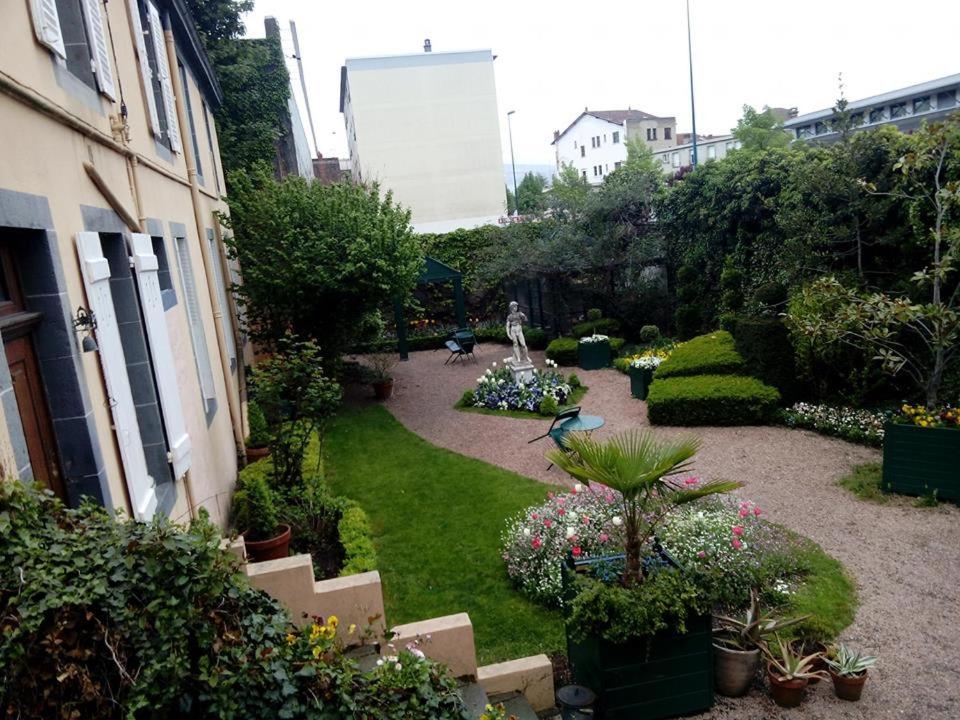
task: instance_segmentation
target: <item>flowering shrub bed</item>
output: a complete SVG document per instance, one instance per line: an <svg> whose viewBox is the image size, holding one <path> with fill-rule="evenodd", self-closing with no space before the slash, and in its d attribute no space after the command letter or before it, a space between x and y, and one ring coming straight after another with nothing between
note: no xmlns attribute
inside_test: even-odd
<svg viewBox="0 0 960 720"><path fill-rule="evenodd" d="M900 409L900 414L894 417L892 421L902 424L910 424L925 427L960 428L960 408L946 406L932 411L923 406L912 406L905 403Z"/></svg>
<svg viewBox="0 0 960 720"><path fill-rule="evenodd" d="M547 358L546 363L548 367L546 371L534 370L533 380L527 383L515 381L512 371L505 367L497 367L497 363L478 378L476 387L473 391L472 406L495 410L517 410L531 412L539 412L542 404L547 397L560 406L567 400L574 388L569 379L556 370L557 364Z"/></svg>
<svg viewBox="0 0 960 720"><path fill-rule="evenodd" d="M780 411L779 416L780 421L789 427L810 429L825 434L851 441L881 447L884 436L884 423L890 419L890 412L811 404L801 402Z"/></svg>
<svg viewBox="0 0 960 720"><path fill-rule="evenodd" d="M595 333L591 335L579 338L580 343L588 344L605 342L609 342L610 338L609 336Z"/></svg>
<svg viewBox="0 0 960 720"><path fill-rule="evenodd" d="M704 499L681 508L669 516L662 527L660 539L664 547L689 573L692 580L712 602L726 606L739 606L748 601L750 588L758 584L771 593L786 593L793 577L802 569L794 559L793 541L779 528L761 518L762 510L753 503ZM579 559L621 552L624 540L620 495L614 491L599 485L587 487L578 485L569 493L549 493L546 503L528 509L508 522L502 535L504 559L508 574L520 591L535 601L551 607L562 605L561 565L569 553ZM689 476L682 482L695 486L701 480Z"/></svg>
<svg viewBox="0 0 960 720"><path fill-rule="evenodd" d="M625 374L632 368L656 369L665 360L670 356L672 348L662 347L663 348L649 349L633 355L617 358L614 361L614 367Z"/></svg>

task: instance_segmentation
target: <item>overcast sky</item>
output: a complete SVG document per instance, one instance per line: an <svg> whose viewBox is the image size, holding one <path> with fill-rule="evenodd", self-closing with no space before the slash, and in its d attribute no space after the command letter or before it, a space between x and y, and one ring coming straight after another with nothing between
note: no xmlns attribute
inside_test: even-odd
<svg viewBox="0 0 960 720"><path fill-rule="evenodd" d="M291 55L289 21L296 21L318 147L325 156L347 155L342 116L338 111L340 67L346 57L421 52L424 38L430 38L435 51L490 48L498 57L495 66L504 162L510 162L505 113L512 109L516 163L554 163L550 145L553 129L563 130L586 107L596 110L630 108L677 117L679 131L689 131L691 121L684 0L630 0L608 3L527 0L468 2L460 0L352 0L348 3L311 0L256 0L256 9L245 18L249 37L263 37L263 17L271 15L279 20L287 53ZM737 122L744 104L797 107L801 113L831 106L838 93L838 73L842 72L847 97L852 100L960 72L957 31L960 26L960 0L803 0L690 0L698 132L725 133ZM293 77L299 102L299 81Z"/></svg>

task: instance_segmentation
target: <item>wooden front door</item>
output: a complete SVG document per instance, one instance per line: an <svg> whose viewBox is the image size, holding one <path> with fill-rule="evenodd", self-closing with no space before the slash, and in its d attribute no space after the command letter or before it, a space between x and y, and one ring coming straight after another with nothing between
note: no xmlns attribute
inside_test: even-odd
<svg viewBox="0 0 960 720"><path fill-rule="evenodd" d="M1 243L0 248L0 330L34 479L53 491L62 499L66 500L65 490L59 464L50 412L31 336L32 331L42 320L41 314L26 311L16 272L16 261L9 243Z"/></svg>

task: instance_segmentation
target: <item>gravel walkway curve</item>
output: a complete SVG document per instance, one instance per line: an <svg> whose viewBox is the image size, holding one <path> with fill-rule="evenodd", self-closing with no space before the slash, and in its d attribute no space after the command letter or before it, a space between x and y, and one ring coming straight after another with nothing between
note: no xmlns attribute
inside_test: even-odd
<svg viewBox="0 0 960 720"><path fill-rule="evenodd" d="M855 622L844 632L844 639L879 657L860 703L847 703L834 698L829 680L813 689L799 712L779 710L762 690L755 689L743 700L720 699L712 712L700 717L751 719L793 717L877 720L892 718L956 720L960 715L960 509L951 505L922 510L901 499L882 505L861 501L835 484L855 464L880 459L875 450L804 431L775 427L703 428L655 428L663 437L695 433L703 440L695 468L705 478L739 479L746 485L739 493L759 503L769 517L817 541L828 553L841 560L855 577L861 603ZM549 421L495 416L458 411L452 406L490 364L508 355L508 347L483 344L477 362L443 366L446 352L417 352L395 367L395 396L385 405L403 425L433 443L552 484L568 484L565 476L555 469L548 472L543 454L549 447L547 439L529 445L526 441L545 432ZM584 413L603 415L607 424L595 434L600 437L632 427L647 426L645 403L630 398L628 378L614 370L576 371L589 390L581 403ZM531 353L536 366L543 367L543 353Z"/></svg>

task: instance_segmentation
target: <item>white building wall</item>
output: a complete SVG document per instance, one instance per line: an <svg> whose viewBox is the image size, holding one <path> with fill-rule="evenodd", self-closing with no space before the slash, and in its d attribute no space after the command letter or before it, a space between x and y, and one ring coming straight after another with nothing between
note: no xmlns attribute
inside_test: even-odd
<svg viewBox="0 0 960 720"><path fill-rule="evenodd" d="M620 125L588 115L584 115L556 141L557 171L567 164L571 165L592 184L599 184L627 158L626 129Z"/></svg>
<svg viewBox="0 0 960 720"><path fill-rule="evenodd" d="M399 203L411 209L414 230L454 229L497 222L506 212L501 145L492 52L484 51L437 53L347 60L343 110L355 180L379 183L384 190L391 190Z"/></svg>
<svg viewBox="0 0 960 720"><path fill-rule="evenodd" d="M706 140L699 141L697 146L698 160L700 164L725 157L731 151L740 147L740 142L735 140L731 134ZM692 144L683 145L653 152L654 157L661 165L664 172L671 175L681 168L692 164Z"/></svg>

